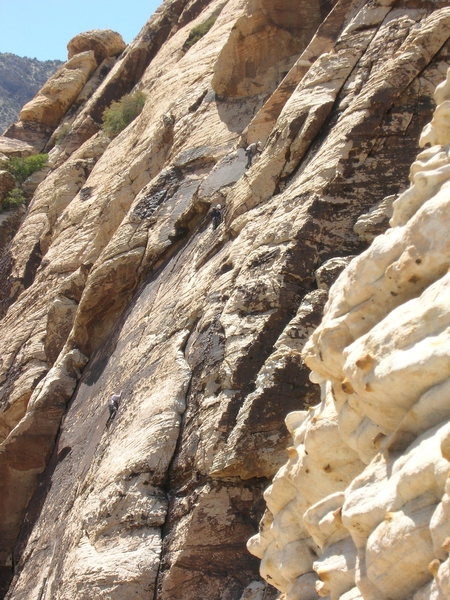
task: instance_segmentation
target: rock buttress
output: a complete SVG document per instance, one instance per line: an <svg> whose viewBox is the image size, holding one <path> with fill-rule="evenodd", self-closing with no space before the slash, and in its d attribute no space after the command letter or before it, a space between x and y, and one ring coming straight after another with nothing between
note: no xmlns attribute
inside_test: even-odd
<svg viewBox="0 0 450 600"><path fill-rule="evenodd" d="M261 558L261 574L288 599L373 600L445 600L450 594L449 458L450 404L448 393L450 368L449 347L450 249L446 233L450 198L450 179L448 107L450 96L450 67L445 81L438 86L434 95L437 105L432 121L423 131L419 143L430 146L419 154L410 171L410 187L394 201L390 228L346 268L331 289L322 321L303 349L303 358L312 371L311 379L321 385L321 403L308 411L290 412L286 421L293 439L288 462L277 473L265 494L268 509L261 523L260 533L249 541L249 550Z"/></svg>

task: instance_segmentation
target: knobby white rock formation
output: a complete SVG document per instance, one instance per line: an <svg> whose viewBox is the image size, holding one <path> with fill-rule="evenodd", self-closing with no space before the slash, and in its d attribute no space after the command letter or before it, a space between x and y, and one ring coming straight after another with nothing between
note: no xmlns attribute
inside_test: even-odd
<svg viewBox="0 0 450 600"><path fill-rule="evenodd" d="M434 95L437 106L432 122L423 130L419 145L432 145L419 154L410 171L411 186L395 201L390 230L376 238L368 250L353 260L332 287L321 324L304 347L303 358L312 371L311 379L322 387L322 401L313 409L291 413L285 421L293 439L288 462L282 467L265 493L268 509L262 521L260 533L249 540L248 549L261 559L261 574L289 600L311 600L320 596L333 600L442 600L450 598L450 420L450 275L448 271L450 264L450 68L445 81L438 86Z"/></svg>

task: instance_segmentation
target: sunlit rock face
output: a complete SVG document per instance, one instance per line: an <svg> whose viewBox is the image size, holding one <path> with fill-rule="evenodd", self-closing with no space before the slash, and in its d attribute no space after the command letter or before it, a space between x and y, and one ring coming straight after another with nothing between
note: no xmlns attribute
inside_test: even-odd
<svg viewBox="0 0 450 600"><path fill-rule="evenodd" d="M424 128L419 145L428 147L418 155L410 170L410 187L394 201L391 227L345 269L331 289L322 322L305 345L302 356L312 371L311 379L321 386L321 403L308 412L300 411L289 414L286 421L293 440L288 462L280 469L265 494L267 509L259 534L250 540L248 549L262 559L261 574L290 600L326 597L332 600L364 599L443 600L450 597L450 483L449 309L450 295L450 245L447 233L450 210L450 132L447 108L450 104L450 67L445 80L437 87L434 96L437 106L431 123Z"/></svg>
<svg viewBox="0 0 450 600"><path fill-rule="evenodd" d="M289 434L282 424L288 411L299 411L288 427L297 432L308 409L319 402L319 387L311 381L300 353L320 321L330 286L343 268L368 245L353 228L360 215L383 210L379 202L404 190L420 133L433 114L432 92L445 75L449 59L447 2L377 1L302 2L301 19L294 3L238 0L166 0L122 54L102 59L59 123L43 131L18 125L7 134L32 141L38 132L49 153L49 173L37 188L16 235L0 258L0 566L7 600L116 600L153 597L159 600L269 600L277 591L259 577L259 561L246 551L246 540L255 533L263 510L263 490L286 459ZM305 480L305 509L338 491L322 510L339 510L340 494L362 469L368 450L351 447L340 437L331 396L307 443L311 474L322 467L322 478ZM130 91L142 91L146 98L142 113L111 141L100 129L104 108ZM302 554L285 565L284 580L297 576L298 563L310 569L303 580L316 594L312 563L318 555L318 541L297 544L299 537L311 538L288 517L283 531ZM122 391L116 417L108 419L108 398ZM245 149L251 141L260 140L261 151L249 162ZM338 525L335 543L352 544L345 528ZM221 222L213 224L211 208L221 206ZM311 529L321 522L320 512L310 514ZM239 71L228 70L226 56L232 56ZM200 31L197 42L188 48L187 40ZM269 53L278 36L284 42ZM65 137L54 143L67 125Z"/></svg>
<svg viewBox="0 0 450 600"><path fill-rule="evenodd" d="M35 151L40 151L52 145L62 131L67 135L76 117L116 62L118 56L126 47L121 35L110 30L92 30L75 36L68 44L68 59L29 102L20 111L18 122L12 125L6 130L5 135L15 140L20 139L33 145ZM89 137L98 131L98 126L92 121L84 124L76 136L72 131L71 142L72 151L77 148ZM121 96L120 91L111 96L108 103Z"/></svg>
<svg viewBox="0 0 450 600"><path fill-rule="evenodd" d="M99 63L106 58L119 55L125 48L125 44L120 34L111 30L92 30L75 36L67 45L68 53L68 58L70 59L77 54L89 51L93 51L97 62Z"/></svg>
<svg viewBox="0 0 450 600"><path fill-rule="evenodd" d="M332 2L328 0L314 3L308 2L300 4L294 0L255 0L252 12L237 20L226 43L219 54L212 83L213 90L221 97L239 98L261 94L268 90L272 91L288 72L311 37L311 29L317 29L332 6Z"/></svg>
<svg viewBox="0 0 450 600"><path fill-rule="evenodd" d="M97 65L93 51L87 51L73 57L46 83L37 96L22 108L19 116L22 121L28 121L40 123L44 125L57 125L68 108L76 98Z"/></svg>

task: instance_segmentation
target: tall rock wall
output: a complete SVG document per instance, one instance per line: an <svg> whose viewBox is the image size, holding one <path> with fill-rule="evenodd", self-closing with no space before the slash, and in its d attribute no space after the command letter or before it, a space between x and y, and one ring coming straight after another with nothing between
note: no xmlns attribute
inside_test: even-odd
<svg viewBox="0 0 450 600"><path fill-rule="evenodd" d="M444 77L448 65L450 11L444 2L340 0L336 1L272 2L265 0L166 0L133 42L101 72L101 62L58 123L27 127L24 119L6 134L49 147L51 171L36 190L23 222L1 260L2 286L0 425L0 561L7 600L74 600L141 598L176 599L268 599L274 592L258 578L258 561L248 554L244 543L256 530L263 508L262 491L284 461L288 435L282 424L287 411L316 405L319 395L300 356L305 342L319 322L329 286L351 257L367 246L352 229L357 219L381 199L404 189L420 131L431 118L433 89ZM143 112L111 142L100 130L101 114L109 103L135 88L147 96ZM98 45L83 38L70 61L88 54L98 66ZM116 417L108 422L108 397L123 392ZM249 165L244 148L259 139L262 151ZM329 437L317 437L317 444L333 446L338 437L330 424ZM214 229L210 207L222 205L222 222ZM61 126L70 127L62 143L50 149ZM204 33L192 47L186 42L200 25Z"/></svg>
<svg viewBox="0 0 450 600"><path fill-rule="evenodd" d="M411 186L394 201L390 230L376 238L368 249L352 261L331 288L321 323L304 347L303 358L312 371L311 380L321 385L321 403L311 409L289 413L286 422L293 439L288 462L280 469L265 494L268 509L262 521L260 533L249 540L249 550L262 559L261 574L284 593L286 600L307 600L324 596L330 600L444 600L450 597L450 439L449 356L450 246L446 235L450 198L450 66L445 81L438 86L434 95L437 106L431 123L424 129L419 143L429 147L419 154L410 171Z"/></svg>

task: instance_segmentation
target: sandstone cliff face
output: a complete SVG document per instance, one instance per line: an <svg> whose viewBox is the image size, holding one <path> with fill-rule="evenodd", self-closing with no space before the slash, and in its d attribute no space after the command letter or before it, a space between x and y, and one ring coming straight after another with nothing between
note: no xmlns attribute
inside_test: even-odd
<svg viewBox="0 0 450 600"><path fill-rule="evenodd" d="M86 85L50 124L43 110L31 127L24 118L6 134L50 149L59 127L71 127L64 141L50 152L51 172L37 189L22 224L3 258L0 445L0 557L7 599L178 598L269 598L272 593L258 578L258 562L245 551L246 538L255 533L262 510L262 491L285 459L287 436L282 424L287 411L317 404L318 394L300 357L303 345L320 320L329 285L348 261L366 247L352 229L358 217L381 199L404 189L421 128L431 119L433 90L445 75L449 58L449 10L444 2L338 0L334 2L283 2L264 0L167 0L119 57L102 58L83 41L69 61L95 60L85 73ZM144 91L147 99L141 115L111 142L100 130L101 113L108 104L134 88ZM355 474L361 458L349 462L330 419L329 431L316 441ZM217 17L209 31L190 48L183 46L192 30L213 16ZM248 169L244 148L255 139L263 141L263 150ZM107 397L122 390L118 415L108 424ZM218 202L224 207L223 222L213 230L209 208Z"/></svg>
<svg viewBox="0 0 450 600"><path fill-rule="evenodd" d="M312 369L311 380L321 385L321 403L308 411L291 412L285 420L293 440L288 462L280 469L265 494L268 508L262 521L260 533L249 540L248 549L262 559L261 574L286 595L286 600L326 597L332 600L428 599L443 600L450 597L450 532L449 511L450 475L449 328L449 282L450 250L447 236L441 234L449 215L450 189L450 132L448 114L450 103L450 66L445 81L437 87L434 97L438 105L430 124L423 130L420 143L431 146L419 154L410 171L411 186L394 201L390 229L373 241L369 249L353 260L331 288L322 321L303 349L304 362Z"/></svg>

